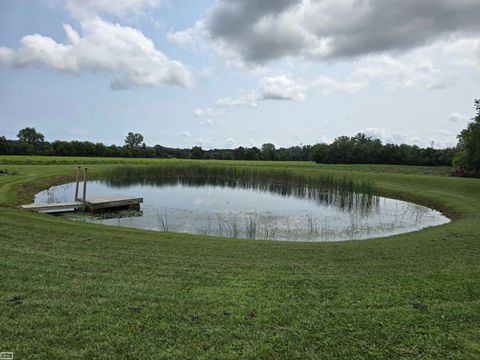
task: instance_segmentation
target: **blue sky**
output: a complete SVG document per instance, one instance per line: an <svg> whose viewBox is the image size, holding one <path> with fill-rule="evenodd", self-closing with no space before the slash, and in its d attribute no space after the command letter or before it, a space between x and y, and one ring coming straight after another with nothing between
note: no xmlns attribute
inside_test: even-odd
<svg viewBox="0 0 480 360"><path fill-rule="evenodd" d="M402 2L391 0L285 0L260 2L251 0L189 1L131 0L31 0L15 1L5 0L0 3L0 134L13 139L21 127L32 126L46 135L47 140L76 139L121 144L128 131L142 132L148 145L160 144L175 147L201 145L205 148L249 146L272 142L278 146L328 142L341 135L352 135L361 131L385 141L442 147L455 145L457 133L468 124L474 99L479 97L480 79L480 3L467 0L406 0Z"/></svg>

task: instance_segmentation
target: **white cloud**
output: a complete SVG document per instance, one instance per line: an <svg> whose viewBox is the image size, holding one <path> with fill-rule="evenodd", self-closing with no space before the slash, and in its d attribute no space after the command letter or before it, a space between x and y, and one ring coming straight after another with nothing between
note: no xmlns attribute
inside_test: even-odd
<svg viewBox="0 0 480 360"><path fill-rule="evenodd" d="M397 133L393 133L385 129L381 128L376 128L372 127L364 130L361 132L366 134L366 135L375 139L380 139L383 143L404 144L402 143L409 144L413 144L420 145L421 141L420 137L414 136L410 136L405 134Z"/></svg>
<svg viewBox="0 0 480 360"><path fill-rule="evenodd" d="M111 76L111 87L115 89L128 88L133 86L164 85L171 85L183 87L188 87L192 85L192 76L190 70L178 61L170 59L156 48L152 40L146 37L138 30L103 20L97 17L80 21L83 37L69 25L65 23L64 28L69 42L65 44L59 43L51 38L37 34L24 36L21 40L19 49L15 51L7 48L0 48L0 62L6 65L19 67L40 65L75 74L88 73L103 73Z"/></svg>
<svg viewBox="0 0 480 360"><path fill-rule="evenodd" d="M214 125L214 121L210 118L206 119L202 119L200 122L200 124L205 125L212 126Z"/></svg>
<svg viewBox="0 0 480 360"><path fill-rule="evenodd" d="M303 101L306 97L306 87L295 80L285 75L278 75L280 76L265 77L259 81L257 90L253 92L241 95L237 97L231 97L231 96L218 99L215 103L215 106L220 107L244 107L259 108L260 102L269 100L292 101Z"/></svg>
<svg viewBox="0 0 480 360"><path fill-rule="evenodd" d="M313 81L313 86L318 87L324 95L329 95L335 92L345 92L350 94L354 94L365 88L368 84L366 82L356 81L339 81L327 76L322 75Z"/></svg>
<svg viewBox="0 0 480 360"><path fill-rule="evenodd" d="M437 130L436 133L437 134L441 136L449 137L456 136L456 133L452 132L453 131L443 130Z"/></svg>
<svg viewBox="0 0 480 360"><path fill-rule="evenodd" d="M380 139L384 144L389 143L400 145L401 144L416 145L422 147L428 147L432 146L435 148L441 148L454 147L457 143L455 134L445 130L441 130L435 131L436 136L435 138L431 137L431 131L428 132L428 135L424 134L419 136L415 136L401 133L394 133L382 128L368 128L362 131L366 135L375 139Z"/></svg>
<svg viewBox="0 0 480 360"><path fill-rule="evenodd" d="M182 134L183 137L190 137L193 135L188 131L184 131Z"/></svg>
<svg viewBox="0 0 480 360"><path fill-rule="evenodd" d="M203 147L203 146L211 144L211 141L208 139L201 138L197 138L196 141L199 146Z"/></svg>
<svg viewBox="0 0 480 360"><path fill-rule="evenodd" d="M249 139L249 145L252 147L257 147L259 146L257 142L258 141L256 141L253 139Z"/></svg>
<svg viewBox="0 0 480 360"><path fill-rule="evenodd" d="M448 118L449 121L454 122L464 122L468 121L468 117L462 114L460 114L456 112L455 112L451 114L450 114Z"/></svg>
<svg viewBox="0 0 480 360"><path fill-rule="evenodd" d="M193 44L197 37L197 35L194 29L187 29L187 30L175 32L171 31L167 33L167 39L172 42L180 45L185 47Z"/></svg>
<svg viewBox="0 0 480 360"><path fill-rule="evenodd" d="M480 67L480 36L475 38L465 38L455 39L444 44L443 48L445 52L453 57L455 62L462 65L466 65L476 67Z"/></svg>
<svg viewBox="0 0 480 360"><path fill-rule="evenodd" d="M259 100L294 100L296 101L303 100L306 98L306 87L300 84L294 80L284 75L273 77L267 77L262 79L259 84L260 93Z"/></svg>
<svg viewBox="0 0 480 360"><path fill-rule="evenodd" d="M72 128L68 130L68 134L71 135L78 137L91 137L94 135L91 131L78 128Z"/></svg>
<svg viewBox="0 0 480 360"><path fill-rule="evenodd" d="M15 52L12 50L8 48L4 47L0 47L0 64L9 65L10 65L14 62L15 58Z"/></svg>
<svg viewBox="0 0 480 360"><path fill-rule="evenodd" d="M108 13L122 17L142 14L148 8L156 7L160 4L161 0L66 0L66 8L70 13L73 16L80 19L88 18L99 13Z"/></svg>
<svg viewBox="0 0 480 360"><path fill-rule="evenodd" d="M222 107L245 107L258 108L259 105L258 100L259 100L258 95L251 93L253 94L246 94L235 98L230 96L218 99L215 103L215 106Z"/></svg>
<svg viewBox="0 0 480 360"><path fill-rule="evenodd" d="M378 81L392 87L431 89L440 88L453 84L452 79L442 77L440 71L434 67L430 59L425 57L417 56L399 60L387 55L382 55L367 58L361 61L354 75L367 81Z"/></svg>
<svg viewBox="0 0 480 360"><path fill-rule="evenodd" d="M210 118L220 116L222 113L223 112L219 109L206 108L204 109L198 108L194 110L194 115L197 117L202 118L206 117Z"/></svg>

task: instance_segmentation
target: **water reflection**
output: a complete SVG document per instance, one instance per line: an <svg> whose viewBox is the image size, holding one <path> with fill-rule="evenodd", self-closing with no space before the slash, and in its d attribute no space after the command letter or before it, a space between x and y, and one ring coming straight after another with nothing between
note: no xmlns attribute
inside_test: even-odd
<svg viewBox="0 0 480 360"><path fill-rule="evenodd" d="M197 176L183 177L156 176L152 179L144 178L140 179L136 178L130 179L110 179L104 180L106 184L113 188L117 188L121 189L129 186L140 185L156 187L175 186L202 188L208 186L218 188L229 188L233 189L237 188L246 189L258 192L267 192L280 195L284 197L294 197L302 200L307 199L316 203L320 206L329 205L335 206L342 210L354 211L364 213L375 209L378 201L378 197L371 194L354 192L331 183L323 184L323 186L313 187L305 185L301 186L293 185L286 183L267 183L245 179L229 179L214 177L201 177Z"/></svg>
<svg viewBox="0 0 480 360"><path fill-rule="evenodd" d="M123 183L108 181L91 181L88 186L89 196L144 196L144 202L141 212L125 212L92 216L75 216L76 220L164 231L181 232L238 238L310 241L331 241L353 239L362 239L397 234L421 229L425 227L439 225L450 221L438 212L416 204L370 195L342 192L338 190L328 191L303 187L264 184L240 181L217 181L213 184L201 179L164 179L156 181L147 181L128 183ZM74 183L54 187L36 195L35 202L65 202L73 199Z"/></svg>

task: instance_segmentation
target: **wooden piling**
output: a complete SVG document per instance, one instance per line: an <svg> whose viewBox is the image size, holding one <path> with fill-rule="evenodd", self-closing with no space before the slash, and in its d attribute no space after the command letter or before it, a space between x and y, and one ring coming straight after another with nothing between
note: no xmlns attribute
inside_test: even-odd
<svg viewBox="0 0 480 360"><path fill-rule="evenodd" d="M77 172L76 183L76 187L74 201L76 202L78 199L79 186L80 174L80 166L77 166Z"/></svg>
<svg viewBox="0 0 480 360"><path fill-rule="evenodd" d="M85 168L84 170L84 174L83 195L83 204L84 212L86 212L86 207L87 209L86 203L86 199L87 181L87 176L88 168Z"/></svg>

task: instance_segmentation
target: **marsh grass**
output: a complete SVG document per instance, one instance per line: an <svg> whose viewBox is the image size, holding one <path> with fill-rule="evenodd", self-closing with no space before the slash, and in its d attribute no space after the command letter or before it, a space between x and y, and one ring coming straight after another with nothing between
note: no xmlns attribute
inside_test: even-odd
<svg viewBox="0 0 480 360"><path fill-rule="evenodd" d="M316 203L321 206L334 206L349 213L353 212L360 215L366 215L378 206L378 197L374 196L375 188L371 180L367 181L321 174L304 174L287 169L206 166L193 164L183 165L137 166L126 166L111 168L104 174L104 178L109 186L144 185L164 186L179 185L194 187L213 186L219 187L240 188L273 193L286 197L291 196L301 199L307 199ZM285 231L289 233L298 229L283 229L274 216L268 215L259 217L255 214L241 219L234 214L224 213L219 213L212 219L208 218L208 229L205 233L211 235L231 237L235 238L242 237L253 239L259 238L266 239L277 239L281 231ZM313 214L306 214L307 233L304 235L311 239L317 238L324 230L319 228L318 222ZM157 227L160 231L171 231L175 228L169 222L167 211L156 213Z"/></svg>
<svg viewBox="0 0 480 360"><path fill-rule="evenodd" d="M169 224L168 209L166 209L161 213L157 211L156 216L157 218L158 228L163 231L168 232L169 230Z"/></svg>
<svg viewBox="0 0 480 360"><path fill-rule="evenodd" d="M164 186L178 184L199 187L208 185L213 186L250 189L269 192L314 201L320 205L333 205L348 211L355 211L359 213L365 213L371 210L378 203L378 199L375 195L375 186L372 180L358 180L350 178L319 174L304 174L287 169L210 166L191 164L185 165L135 166L123 166L111 168L105 172L104 176L107 183L111 186L121 186L137 184Z"/></svg>
<svg viewBox="0 0 480 360"><path fill-rule="evenodd" d="M257 222L257 218L256 214L252 214L254 215L249 216L245 224L245 230L246 238L253 239L257 238L256 237Z"/></svg>

